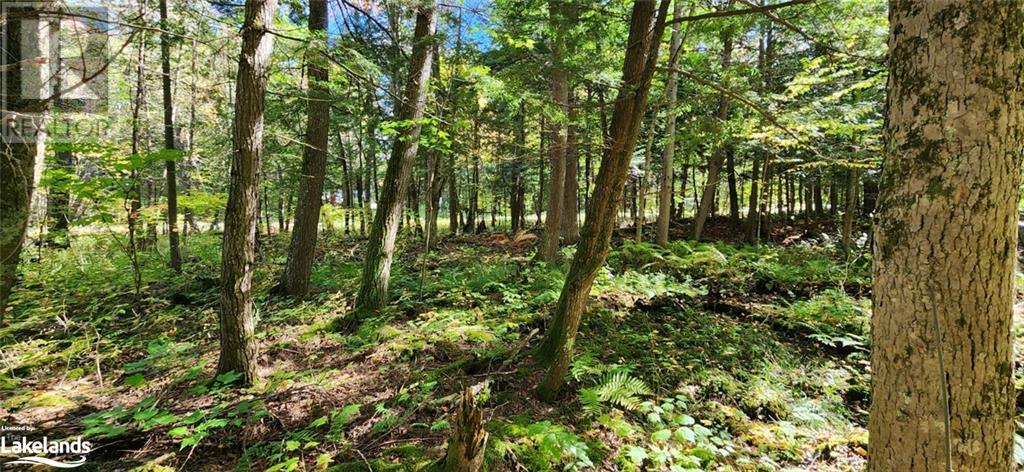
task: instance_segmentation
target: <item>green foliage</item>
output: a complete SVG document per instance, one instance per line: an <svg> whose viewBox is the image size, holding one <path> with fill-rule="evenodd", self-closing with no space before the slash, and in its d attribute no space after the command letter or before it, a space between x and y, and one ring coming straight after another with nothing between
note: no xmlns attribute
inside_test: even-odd
<svg viewBox="0 0 1024 472"><path fill-rule="evenodd" d="M618 371L607 374L596 386L580 390L580 400L584 411L590 414L597 414L603 411L606 405L619 407L629 411L639 411L642 402L641 398L652 394L651 390L645 385L643 381L631 376L626 371Z"/></svg>
<svg viewBox="0 0 1024 472"><path fill-rule="evenodd" d="M519 417L513 422L492 422L487 425L492 437L487 453L490 462L509 460L522 465L532 471L579 470L595 466L591 458L591 447L572 431L561 425L554 424L549 421L531 422L525 418Z"/></svg>

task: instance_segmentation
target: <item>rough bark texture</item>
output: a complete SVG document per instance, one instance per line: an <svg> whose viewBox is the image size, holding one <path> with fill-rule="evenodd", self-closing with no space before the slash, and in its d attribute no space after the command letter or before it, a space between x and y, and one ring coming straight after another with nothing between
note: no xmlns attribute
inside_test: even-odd
<svg viewBox="0 0 1024 472"><path fill-rule="evenodd" d="M408 191L413 166L416 158L421 128L420 121L423 117L431 68L433 48L431 44L435 26L434 4L431 0L417 11L413 50L402 103L399 108L398 119L407 125L404 132L395 139L391 155L388 161L383 185L377 199L377 206L368 241L362 280L355 305L356 311L379 309L387 303L390 272L398 230L402 214L403 201Z"/></svg>
<svg viewBox="0 0 1024 472"><path fill-rule="evenodd" d="M889 74L885 136L886 147L875 228L873 311L871 323L873 385L869 427L870 468L874 471L1013 471L1014 402L1012 342L1014 249L1022 149L1024 145L1024 87L1022 83L1024 3L999 0L895 0L890 2Z"/></svg>
<svg viewBox="0 0 1024 472"><path fill-rule="evenodd" d="M483 410L476 404L471 387L466 387L463 392L461 401L452 424L452 434L448 446L443 468L443 472L477 472L482 471L488 434L484 429Z"/></svg>
<svg viewBox="0 0 1024 472"><path fill-rule="evenodd" d="M676 67L681 51L682 42L681 23L675 23L672 27L670 46L670 60L668 65L670 69L665 91L666 99L666 114L665 143L662 155L660 184L659 191L659 209L657 225L656 243L663 247L667 247L669 240L669 228L673 198L672 194L675 141L675 131L677 114L676 105L678 86L678 74ZM676 0L673 11L673 18L682 16L684 2Z"/></svg>
<svg viewBox="0 0 1024 472"><path fill-rule="evenodd" d="M623 69L623 85L616 100L606 150L597 177L592 201L588 207L576 254L572 262L551 323L538 354L539 359L550 366L542 383L538 388L538 395L543 399L552 399L562 386L571 361L575 339L592 284L605 260L614 228L616 212L622 201L624 184L646 106L668 10L669 0L662 0L655 19L655 1L641 0L633 3L627 47Z"/></svg>
<svg viewBox="0 0 1024 472"><path fill-rule="evenodd" d="M181 272L181 257L178 226L176 163L175 159L165 159L167 203L166 219L169 244L169 265L176 272ZM170 51L170 41L166 32L160 32L161 56L164 130L164 148L168 150L177 150L173 119L173 106L171 88ZM159 5L161 28L166 31L168 26L167 0L160 0Z"/></svg>
<svg viewBox="0 0 1024 472"><path fill-rule="evenodd" d="M330 104L327 86L328 74L323 48L327 47L325 38L328 13L326 0L310 0L309 31L318 38L317 45L309 51L306 68L309 80L309 90L307 102L307 116L306 141L303 151L302 171L299 177L298 198L295 215L295 223L292 231L284 280L286 291L294 297L304 297L308 291L309 279L314 260L325 174L330 116Z"/></svg>
<svg viewBox="0 0 1024 472"><path fill-rule="evenodd" d="M566 132L566 119L568 115L568 72L562 62L565 49L565 38L564 29L560 27L565 21L564 0L553 0L548 4L553 27L551 81L551 98L560 115L550 123L550 143L548 148L551 171L549 182L549 195L544 234L541 244L539 256L542 260L550 262L557 259L560 245L561 223L564 194L567 137Z"/></svg>
<svg viewBox="0 0 1024 472"><path fill-rule="evenodd" d="M233 150L228 201L225 212L221 272L220 351L218 373L233 371L242 375L241 382L245 385L251 385L256 379L257 345L255 341L252 299L252 282L258 214L258 190L262 152L265 94L274 37L266 31L272 24L277 4L276 0L246 0L245 19L241 32L242 44L238 66L233 133Z"/></svg>
<svg viewBox="0 0 1024 472"><path fill-rule="evenodd" d="M35 185L34 166L44 150L45 135L41 132L19 133L13 128L0 134L0 324L3 324L10 295L16 281L16 272L26 233L30 212L30 207ZM28 129L41 127L45 108L35 100L16 100L10 98L23 96L20 92L21 69L4 70L6 90L0 90L8 99L3 116L5 120L9 118L25 124ZM0 24L0 34L4 35L6 50L0 52L0 63L15 64L23 60L20 52L47 57L47 52L40 50L47 46L42 38L48 37L45 28L40 28L41 39L32 52L32 45L21 45L21 28L30 25L31 21L14 21ZM26 14L31 11L25 7Z"/></svg>

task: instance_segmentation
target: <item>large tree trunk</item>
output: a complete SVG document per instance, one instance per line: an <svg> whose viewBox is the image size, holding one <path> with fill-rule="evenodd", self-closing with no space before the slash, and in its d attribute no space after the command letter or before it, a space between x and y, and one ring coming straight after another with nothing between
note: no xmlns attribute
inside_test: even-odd
<svg viewBox="0 0 1024 472"><path fill-rule="evenodd" d="M303 159L298 188L298 198L284 277L285 290L293 297L304 297L308 291L309 279L314 260L326 167L326 158L329 144L328 134L330 122L330 98L327 83L329 78L325 55L326 41L326 28L329 13L326 0L310 0L309 31L316 40L306 57L306 67L309 80L308 88L306 142L303 148Z"/></svg>
<svg viewBox="0 0 1024 472"><path fill-rule="evenodd" d="M2 70L7 89L0 92L8 98L2 118L27 126L22 127L27 133L18 133L18 126L13 126L0 134L0 325L3 324L10 294L15 284L17 268L27 229L35 183L35 164L41 159L44 148L45 137L42 131L45 108L38 100L19 100L11 98L24 96L18 88L20 69ZM4 45L10 50L4 52L5 63L16 63L27 58L22 57L21 53L36 57L50 57L45 39L49 37L49 31L42 25L48 20L29 20L27 14L25 19L0 23L0 30ZM40 37L38 42L23 44L22 38L29 38L28 32L21 32L22 28L31 28L37 25ZM25 14L34 13L26 7Z"/></svg>
<svg viewBox="0 0 1024 472"><path fill-rule="evenodd" d="M598 173L592 201L588 208L577 249L561 293L557 307L538 356L549 368L542 383L538 388L538 395L544 399L552 399L562 386L571 361L575 339L592 284L605 260L614 228L617 210L621 204L624 184L646 106L668 10L669 0L662 0L655 20L655 3L651 1L638 1L633 4L627 48L624 64L622 86L616 101L606 150Z"/></svg>
<svg viewBox="0 0 1024 472"><path fill-rule="evenodd" d="M402 122L411 123L399 139L395 139L391 155L388 161L383 187L377 197L377 206L368 242L362 279L355 306L357 312L379 309L387 303L391 267L399 224L402 216L403 200L407 196L413 166L416 158L421 127L419 122L423 116L431 68L433 47L431 43L435 25L434 2L430 1L417 10L412 55L404 94L397 119Z"/></svg>
<svg viewBox="0 0 1024 472"><path fill-rule="evenodd" d="M708 161L707 176L694 224L694 239L700 240L708 217L712 213L722 169L728 151L726 147L730 144L721 144L712 154ZM730 65L733 46L733 41L727 32L723 31L721 37L723 44L721 59L722 68L726 69ZM717 116L724 130L729 112L729 97L723 93L719 97Z"/></svg>
<svg viewBox="0 0 1024 472"><path fill-rule="evenodd" d="M263 142L263 120L267 79L269 74L273 37L266 30L273 22L277 0L246 0L245 19L241 32L242 45L238 66L233 129L233 149L228 200L225 215L222 251L221 278L220 351L217 373L233 371L242 375L240 379L243 385L251 385L257 377L257 346L254 334L252 283L259 200L258 191Z"/></svg>
<svg viewBox="0 0 1024 472"><path fill-rule="evenodd" d="M171 88L170 55L170 40L166 31L169 26L166 0L160 0L159 5L160 20L162 31L160 35L163 103L164 133L164 149L177 150L173 119L173 106ZM172 269L177 272L181 272L181 258L179 237L177 225L178 214L177 205L176 157L165 159L167 203L167 227L169 246L169 263Z"/></svg>
<svg viewBox="0 0 1024 472"><path fill-rule="evenodd" d="M872 401L869 425L870 468L874 471L1014 471L1013 300L1017 214L1024 129L1024 88L1020 75L1024 62L1020 49L1024 35L1024 3L1000 0L907 0L890 2L889 74L885 134L886 152L882 175L875 232L872 334Z"/></svg>
<svg viewBox="0 0 1024 472"><path fill-rule="evenodd" d="M672 28L670 47L669 73L665 88L666 100L666 114L665 143L662 155L659 194L659 208L656 237L656 243L663 247L667 247L669 242L669 230L673 200L673 178L676 122L677 116L676 106L678 90L678 75L677 67L678 59L682 52L682 36L680 23L674 23ZM681 17L683 12L683 1L675 1L672 17Z"/></svg>
<svg viewBox="0 0 1024 472"><path fill-rule="evenodd" d="M551 0L549 3L550 23L553 29L552 34L551 98L559 114L549 125L551 141L549 145L549 156L551 171L549 182L549 195L544 234L539 252L540 259L549 262L555 261L559 255L562 211L564 197L566 166L566 121L569 113L568 100L568 71L563 63L566 47L566 40L563 26L566 20L566 7L563 0Z"/></svg>

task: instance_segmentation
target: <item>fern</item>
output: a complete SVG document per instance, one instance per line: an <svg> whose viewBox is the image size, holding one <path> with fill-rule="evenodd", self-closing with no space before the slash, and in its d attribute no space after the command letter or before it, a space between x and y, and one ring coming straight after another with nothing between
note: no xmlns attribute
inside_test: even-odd
<svg viewBox="0 0 1024 472"><path fill-rule="evenodd" d="M621 371L607 374L598 386L581 390L580 400L585 412L595 414L600 412L604 403L620 407L628 411L639 411L642 402L641 397L651 395L651 391L642 380L632 377L626 372Z"/></svg>

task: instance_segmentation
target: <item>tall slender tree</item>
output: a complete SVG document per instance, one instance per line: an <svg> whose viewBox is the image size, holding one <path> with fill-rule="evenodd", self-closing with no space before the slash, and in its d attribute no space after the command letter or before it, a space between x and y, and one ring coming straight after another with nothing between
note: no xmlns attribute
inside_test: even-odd
<svg viewBox="0 0 1024 472"><path fill-rule="evenodd" d="M568 71L564 62L566 53L566 25L567 9L566 0L551 0L548 5L551 30L551 68L550 73L551 99L558 114L549 122L550 130L549 157L551 173L549 180L549 194L544 233L539 253L540 259L550 262L557 259L560 245L562 209L564 201L567 137L566 131L569 107Z"/></svg>
<svg viewBox="0 0 1024 472"><path fill-rule="evenodd" d="M703 232L705 223L713 211L722 169L725 163L727 155L730 151L728 143L723 143L716 148L708 159L707 174L706 179L694 225L694 239L700 240ZM733 49L733 39L729 31L721 31L722 51L720 59L723 70L730 66ZM717 117L724 129L725 122L728 118L730 105L729 96L722 92L719 97Z"/></svg>
<svg viewBox="0 0 1024 472"><path fill-rule="evenodd" d="M615 105L605 151L597 177L591 203L587 206L587 212L577 249L561 292L553 318L538 354L538 359L549 367L542 384L538 388L538 395L543 399L552 399L563 385L571 361L575 340L591 287L607 255L618 209L623 199L623 189L645 111L651 83L657 60L670 0L661 0L656 14L654 0L640 0L633 3L621 87Z"/></svg>
<svg viewBox="0 0 1024 472"><path fill-rule="evenodd" d="M871 471L1014 471L1015 392L1012 330L1017 210L1024 143L1024 54L1020 53L1024 35L1024 3L999 0L891 0L890 5L889 68L885 129L885 150L875 231L871 366L873 390L869 424Z"/></svg>
<svg viewBox="0 0 1024 472"><path fill-rule="evenodd" d="M657 224L656 243L661 246L666 247L669 241L669 228L673 198L672 191L673 183L674 153L676 140L675 135L677 113L676 108L678 85L678 73L676 65L681 54L682 42L681 23L674 23L672 31L670 45L669 73L665 89L666 101L666 125L664 138L665 142L662 155L660 183L659 190L659 208ZM674 2L673 17L682 17L682 7L684 2L678 0Z"/></svg>
<svg viewBox="0 0 1024 472"><path fill-rule="evenodd" d="M294 297L304 297L308 291L310 273L313 265L325 177L331 105L327 82L329 77L326 60L326 34L329 13L326 0L310 0L309 30L316 39L312 44L306 57L306 67L309 80L307 103L307 116L306 142L303 148L303 159L298 190L299 195L295 213L295 224L292 231L284 280L285 290Z"/></svg>
<svg viewBox="0 0 1024 472"><path fill-rule="evenodd" d="M417 9L412 51L405 89L399 108L398 120L406 128L395 140L387 166L383 185L377 199L377 207L368 241L361 284L356 300L354 313L356 319L363 311L380 309L387 303L391 267L399 225L402 217L403 202L408 192L413 165L416 159L427 93L434 48L432 44L435 26L435 3L431 0L420 5Z"/></svg>
<svg viewBox="0 0 1024 472"><path fill-rule="evenodd" d="M166 0L160 0L159 5L160 22L162 31L160 35L163 105L164 131L164 149L169 150L177 150L173 118L174 114L173 108L171 82L169 24ZM176 156L168 156L165 160L167 203L166 215L167 219L169 247L169 263L172 269L177 272L181 272L181 259L180 244L177 223L178 218L176 164Z"/></svg>
<svg viewBox="0 0 1024 472"><path fill-rule="evenodd" d="M252 283L259 201L258 191L263 144L265 93L270 68L273 37L270 33L277 5L277 0L246 0L243 25L241 30L242 42L237 72L232 141L233 148L227 206L225 211L221 263L221 305L219 325L220 352L217 371L223 373L233 371L241 375L241 385L251 385L257 378L257 346L254 334Z"/></svg>

